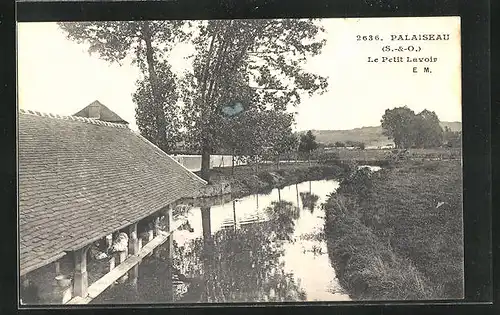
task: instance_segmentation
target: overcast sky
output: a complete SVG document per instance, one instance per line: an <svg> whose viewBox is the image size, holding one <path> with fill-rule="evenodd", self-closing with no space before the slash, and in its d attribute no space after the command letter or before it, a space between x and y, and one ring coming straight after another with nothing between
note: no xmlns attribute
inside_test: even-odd
<svg viewBox="0 0 500 315"><path fill-rule="evenodd" d="M327 30L327 43L321 54L307 63L307 69L329 77L329 91L323 95L304 98L297 110L297 126L298 130L319 129L345 129L379 125L385 109L405 105L417 112L425 108L436 112L442 121L461 121L460 23L458 17L442 18L405 18L327 19L322 20ZM55 23L18 23L18 100L20 108L66 115L71 115L97 99L130 123L135 130L135 105L131 100L139 70L127 63L122 65L110 64L87 52L87 47L68 40ZM450 41L390 42L390 35L402 33L450 33ZM407 56L436 57L439 61L432 63L415 64L406 62L394 63L367 63L368 56L377 57L401 56L406 60ZM410 45L421 47L421 52L385 53L380 50L387 44L406 47ZM357 35L379 34L384 42L364 42L355 40ZM179 46L175 52L174 60L178 67L183 64L183 49ZM429 66L432 73L423 73L423 66ZM419 73L413 73L413 66L419 66Z"/></svg>

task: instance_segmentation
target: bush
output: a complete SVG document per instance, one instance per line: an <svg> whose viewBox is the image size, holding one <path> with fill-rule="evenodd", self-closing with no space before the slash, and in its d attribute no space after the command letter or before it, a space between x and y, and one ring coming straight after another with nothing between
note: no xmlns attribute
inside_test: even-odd
<svg viewBox="0 0 500 315"><path fill-rule="evenodd" d="M318 162L322 164L333 165L338 165L340 164L340 160L339 155L337 152L316 152L312 158L318 160Z"/></svg>
<svg viewBox="0 0 500 315"><path fill-rule="evenodd" d="M266 171L258 174L258 178L265 182L269 184L274 184L276 183L275 178L272 174Z"/></svg>
<svg viewBox="0 0 500 315"><path fill-rule="evenodd" d="M361 168L354 171L350 174L342 181L340 186L337 191L337 192L341 194L350 195L358 199L367 199L368 194L372 187L372 183L371 179L372 173L368 168Z"/></svg>

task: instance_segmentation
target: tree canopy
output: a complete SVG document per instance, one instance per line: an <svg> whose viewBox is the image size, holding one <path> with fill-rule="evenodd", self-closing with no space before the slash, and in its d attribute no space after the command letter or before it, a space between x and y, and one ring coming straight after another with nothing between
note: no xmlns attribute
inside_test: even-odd
<svg viewBox="0 0 500 315"><path fill-rule="evenodd" d="M439 119L435 112L424 109L423 111L417 114L406 106L386 110L382 118L381 122L383 130L383 134L394 140L396 148L410 148L412 147L423 148L437 147L443 144L443 131L440 125Z"/></svg>
<svg viewBox="0 0 500 315"><path fill-rule="evenodd" d="M202 154L202 177L207 180L210 156L218 148L227 147L227 143L236 143L251 131L248 127L256 127L252 132L271 132L274 136L273 140L282 144L272 146L276 151L283 151L284 139L292 140L288 132L289 118L285 115L263 128L255 124L242 127L244 123L254 123L260 118L272 119L271 111L285 113L289 107L299 104L303 96L324 92L327 88L327 78L306 71L303 67L307 58L319 54L325 43L322 26L313 19L277 19L271 20L260 19L256 20L166 21L63 22L58 24L72 41L89 44L89 53L94 53L104 60L121 63L128 58L141 69L142 76L137 80L137 89L133 99L137 106L136 115L139 132L167 152L174 148L182 129L185 143L192 149ZM173 46L181 42L191 46L194 54L186 56L186 61L193 67L180 74L172 73L168 56ZM228 122L228 104L239 103L242 118L238 118L233 122ZM232 129L227 127L232 124L238 124L242 128ZM234 138L235 131L242 131L241 136ZM286 132L287 137L276 136L280 132ZM258 142L258 136L252 140Z"/></svg>
<svg viewBox="0 0 500 315"><path fill-rule="evenodd" d="M460 131L453 131L447 126L445 126L444 129L443 136L444 140L444 144L448 147L461 147L462 143L462 135Z"/></svg>
<svg viewBox="0 0 500 315"><path fill-rule="evenodd" d="M315 135L313 134L311 130L310 130L305 133L305 134L301 135L298 149L299 151L300 152L309 154L318 147L318 144L317 144Z"/></svg>
<svg viewBox="0 0 500 315"><path fill-rule="evenodd" d="M192 39L195 49L193 60L193 72L184 74L182 95L184 103L183 115L189 135L189 142L202 152L202 160L216 147L223 146L228 137L224 122L226 118L222 109L229 103L237 101L252 115L246 115L254 119L260 116L266 124L274 119L270 112L285 112L288 107L299 104L304 92L310 95L323 92L327 87L326 78L305 71L302 67L307 57L319 54L325 41L317 36L323 29L312 20L297 20L293 19L271 20L232 20L200 22L195 23L196 32ZM275 135L287 128L288 119L279 119L276 124L254 125L254 132L270 133ZM258 135L253 138L257 142Z"/></svg>
<svg viewBox="0 0 500 315"><path fill-rule="evenodd" d="M67 38L82 44L87 44L89 53L98 55L102 59L111 63L116 63L120 64L127 60L138 66L143 76L137 80L137 90L134 94L133 99L137 106L136 115L137 123L140 133L165 151L169 151L175 146L178 134L179 121L175 106L177 101L176 85L168 63L166 59L167 54L176 43L185 39L185 34L182 28L185 22L179 21L95 21L91 22L58 22L59 27L66 33Z"/></svg>

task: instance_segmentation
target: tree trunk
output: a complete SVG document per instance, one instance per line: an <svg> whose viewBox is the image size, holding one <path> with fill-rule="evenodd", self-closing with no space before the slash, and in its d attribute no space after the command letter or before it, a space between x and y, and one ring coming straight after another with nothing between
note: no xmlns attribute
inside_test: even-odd
<svg viewBox="0 0 500 315"><path fill-rule="evenodd" d="M236 223L237 225L236 210L236 201L234 200L232 204L233 208L233 212L234 228L235 233L237 229Z"/></svg>
<svg viewBox="0 0 500 315"><path fill-rule="evenodd" d="M207 180L205 181L210 182L210 152L207 146L203 146L201 154L202 155L201 166L200 174L202 179Z"/></svg>
<svg viewBox="0 0 500 315"><path fill-rule="evenodd" d="M152 37L149 22L145 21L142 25L142 31L143 39L146 45L146 59L148 67L149 77L150 84L152 91L153 106L155 107L155 114L157 129L157 134L156 145L164 151L168 151L167 143L166 126L166 122L163 110L160 99L160 96L158 84L159 84L157 75L155 70L154 63L154 53L152 45Z"/></svg>
<svg viewBox="0 0 500 315"><path fill-rule="evenodd" d="M299 195L298 184L295 184L296 190L297 206L298 207L300 206Z"/></svg>
<svg viewBox="0 0 500 315"><path fill-rule="evenodd" d="M233 150L232 155L232 165L231 174L234 175L235 163L235 150Z"/></svg>

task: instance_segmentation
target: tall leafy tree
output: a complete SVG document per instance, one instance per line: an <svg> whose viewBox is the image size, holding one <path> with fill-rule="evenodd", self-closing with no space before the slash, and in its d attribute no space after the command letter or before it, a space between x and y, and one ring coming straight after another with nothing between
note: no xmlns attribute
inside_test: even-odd
<svg viewBox="0 0 500 315"><path fill-rule="evenodd" d="M282 134L275 144L274 151L277 167L279 168L280 159L285 156L289 159L292 155L292 154L296 152L298 148L299 140L295 133L292 132L290 128Z"/></svg>
<svg viewBox="0 0 500 315"><path fill-rule="evenodd" d="M383 134L394 141L396 148L407 148L411 147L414 141L414 132L412 131L416 128L413 126L415 119L415 113L410 109L406 106L386 110L382 118L381 123L383 130Z"/></svg>
<svg viewBox="0 0 500 315"><path fill-rule="evenodd" d="M255 109L251 109L235 117L229 117L221 122L221 128L225 131L221 135L223 148L235 155L240 159L250 163L254 163L257 167L260 161L267 156L273 157L279 159L279 156L288 152L293 149L294 143L294 138L292 132L292 126L294 119L294 115L280 111L268 110L259 111Z"/></svg>
<svg viewBox="0 0 500 315"><path fill-rule="evenodd" d="M136 81L137 89L133 95L133 100L136 105L136 120L140 133L149 140L157 145L165 151L168 152L175 148L178 142L182 138L179 131L181 127L180 114L180 110L177 104L178 94L176 88L175 78L170 69L170 65L165 62L155 62L155 79L151 79L149 72ZM157 80L161 83L155 87L150 83ZM155 92L157 97L152 96Z"/></svg>
<svg viewBox="0 0 500 315"><path fill-rule="evenodd" d="M178 21L110 21L100 22L59 22L59 26L66 34L69 39L81 43L89 44L89 53L94 54L107 61L120 64L129 57L132 62L140 68L143 75L137 82L138 89L134 95L134 100L138 107L136 114L137 122L139 129L143 135L157 145L163 150L168 151L175 145L175 133L177 129L175 115L176 97L173 76L168 65L165 61L166 54L176 42L181 41L185 38L182 29L184 22Z"/></svg>
<svg viewBox="0 0 500 315"><path fill-rule="evenodd" d="M387 109L381 120L384 134L395 141L396 148L408 148L412 147L423 148L428 148L440 146L443 141L443 131L440 125L439 119L435 112L424 109L420 114L416 114L406 106L392 109Z"/></svg>
<svg viewBox="0 0 500 315"><path fill-rule="evenodd" d="M291 152L296 148L297 139L293 133L294 114L278 111L268 111L267 120L268 125L267 128L268 132L267 133L266 145L268 148L268 152L273 160L275 161L278 168L280 162L281 156Z"/></svg>
<svg viewBox="0 0 500 315"><path fill-rule="evenodd" d="M429 148L436 147L440 146L443 142L443 130L440 124L439 119L435 112L431 111L425 109L421 112L415 117L415 133L414 146L421 148Z"/></svg>
<svg viewBox="0 0 500 315"><path fill-rule="evenodd" d="M325 42L319 36L323 29L319 24L312 20L283 19L279 20L259 20L233 20L198 22L192 39L195 49L193 60L193 71L184 75L182 91L184 104L183 111L183 120L189 132L190 143L202 154L202 165L201 174L203 178L208 179L210 155L225 140L228 130L222 128L224 117L221 107L238 100L244 105L246 111L261 112L266 110L285 111L288 106L298 105L304 93L312 94L324 91L327 87L326 78L305 71L302 66L308 57L319 54Z"/></svg>
<svg viewBox="0 0 500 315"><path fill-rule="evenodd" d="M186 141L191 147L202 154L202 177L209 180L210 155L227 140L228 129L224 128L222 107L237 101L244 105L245 111L254 110L254 119L260 112L268 110L285 111L288 106L297 105L305 93L311 95L325 91L327 87L326 78L305 71L303 65L308 57L319 54L326 41L319 36L324 29L314 20L281 19L277 20L237 20L185 22L179 21L97 22L59 23L70 39L90 44L89 52L96 53L102 58L111 62L122 62L129 54L142 70L143 76L138 82L138 90L133 97L138 105L137 114L140 131L164 150L170 150L176 137L168 134L176 130L175 124L181 120L186 131ZM175 85L170 75L166 56L171 47L180 41L191 43L195 52L191 59L194 71L187 71ZM172 119L176 112L174 101L177 96L176 89L183 102L180 120Z"/></svg>
<svg viewBox="0 0 500 315"><path fill-rule="evenodd" d="M460 131L455 131L451 130L451 128L445 125L443 135L444 144L448 147L460 147L462 141L461 136L462 136Z"/></svg>
<svg viewBox="0 0 500 315"><path fill-rule="evenodd" d="M316 138L312 132L313 131L309 130L305 134L301 135L299 144L298 148L299 152L306 153L308 157L308 160L310 160L310 156L311 152L315 150L318 146L317 141L316 143Z"/></svg>

